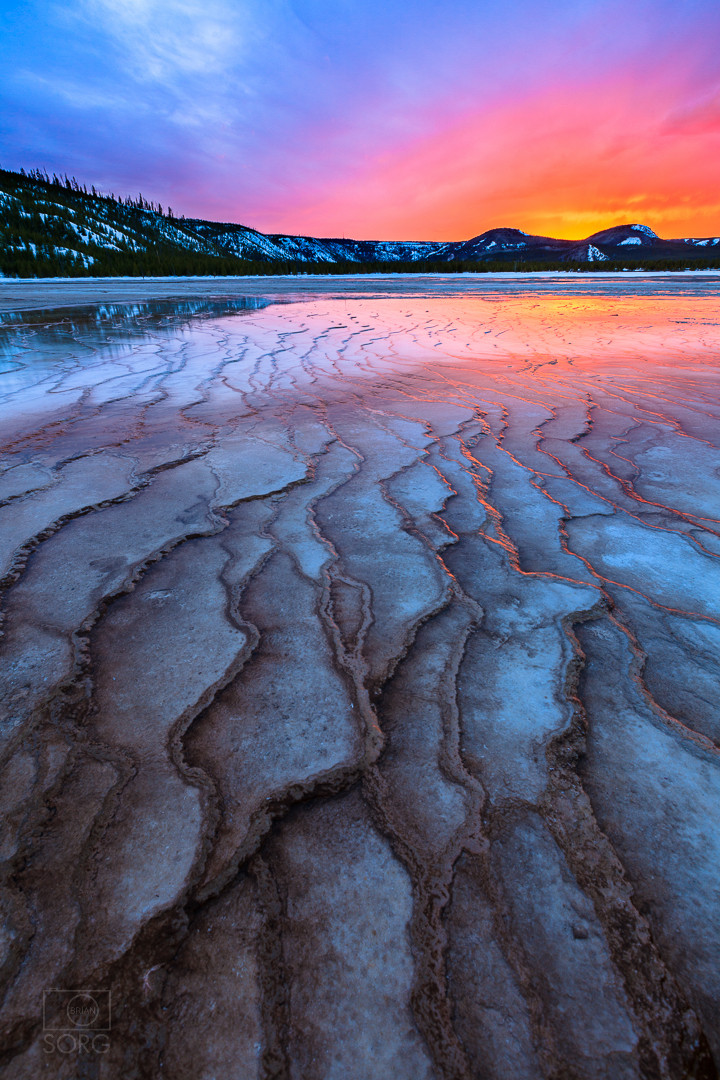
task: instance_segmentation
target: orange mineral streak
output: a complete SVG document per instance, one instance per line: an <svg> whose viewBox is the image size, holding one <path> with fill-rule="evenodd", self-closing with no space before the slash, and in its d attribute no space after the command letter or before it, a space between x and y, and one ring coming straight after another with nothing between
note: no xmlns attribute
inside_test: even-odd
<svg viewBox="0 0 720 1080"><path fill-rule="evenodd" d="M707 533L718 537L717 519L674 507L666 502L644 498L629 479L611 468L613 458L635 468L632 460L618 451L632 430L643 423L674 435L712 447L700 429L715 422L713 410L702 411L702 397L712 398L720 380L716 372L719 307L717 300L692 299L689 319L678 318L677 300L660 297L635 297L614 302L605 298L529 297L508 298L493 306L485 300L465 299L460 304L434 302L430 323L412 322L400 343L393 343L393 366L414 356L426 333L434 380L446 385L445 399L477 407L481 416L484 403L500 408L507 428L508 409L496 397L498 390L528 408L540 402L554 415L579 395L588 402L588 413L576 436L579 441L592 427L593 410L598 408L596 397L614 420L617 434L609 441L603 461L581 445L582 456L599 469L626 498L622 505L582 481L560 459L543 446L544 432L536 427L531 433L538 438L538 450L559 467L559 472L540 471L503 446L504 431L495 440L514 464L528 472L531 484L542 492L542 477L560 475L652 530L669 528L639 516L640 511L662 510L677 522L677 530L686 532L682 523L702 525ZM474 468L478 497L488 516L485 539L504 548L516 570L523 574L517 551L502 526L502 516L485 494L492 486L492 470L465 451ZM679 406L695 414L698 424L690 435L677 415L678 403L688 392L687 375L698 392L693 404ZM584 557L575 553L595 578L626 589L631 587L604 577ZM695 534L687 539L706 554L716 556ZM567 507L543 491L545 496L567 513ZM712 618L700 613L688 613L702 619ZM444 338L442 343L432 340L436 333ZM697 334L703 323L711 330ZM458 363L452 373L445 364Z"/></svg>
<svg viewBox="0 0 720 1080"><path fill-rule="evenodd" d="M46 986L97 987L97 971L110 971L121 1002L117 1046L147 1061L147 1076L255 1075L259 1058L295 1075L369 1076L477 1076L475 1059L454 1052L471 1032L483 1076L562 1075L607 1076L611 1057L625 1076L712 1076L712 1062L697 1049L717 1028L717 810L720 533L711 519L720 503L720 298L715 277L630 275L247 280L207 285L291 301L262 307L232 302L112 306L132 285L103 281L101 308L23 311L0 332L5 368L0 576L4 583L0 699L7 708L8 766L0 803L17 869L5 891L21 948L11 951L2 1024L17 1052L12 1077L33 1076L43 1051L37 1002ZM0 285L7 302L65 295L57 283ZM509 1040L484 1016L499 992ZM515 1035L535 1046L541 1009L543 1056L525 1055ZM381 1064L357 1032L381 1030Z"/></svg>

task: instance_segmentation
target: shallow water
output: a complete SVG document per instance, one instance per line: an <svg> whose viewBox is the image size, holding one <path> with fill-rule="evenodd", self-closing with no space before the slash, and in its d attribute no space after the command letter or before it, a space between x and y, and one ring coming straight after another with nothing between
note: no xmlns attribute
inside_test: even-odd
<svg viewBox="0 0 720 1080"><path fill-rule="evenodd" d="M285 294L17 313L0 328L2 660L5 937L4 1045L13 1047L6 1074L74 1076L78 1057L43 1044L41 993L58 986L112 989L116 1017L99 1076L355 1077L615 1077L712 1075L711 1050L720 1061L720 774L718 767L720 664L720 300L715 282L651 281L514 286L417 283L314 296L306 282Z"/></svg>

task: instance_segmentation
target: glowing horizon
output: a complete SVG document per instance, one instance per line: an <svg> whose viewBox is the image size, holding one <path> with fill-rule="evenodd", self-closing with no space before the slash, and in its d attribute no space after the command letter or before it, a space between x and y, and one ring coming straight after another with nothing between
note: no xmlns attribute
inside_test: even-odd
<svg viewBox="0 0 720 1080"><path fill-rule="evenodd" d="M142 193L187 216L237 222L268 232L390 240L463 240L500 225L565 239L579 239L612 225L639 221L664 237L720 235L720 7L706 0L679 6L664 0L623 5L615 0L560 0L552 6L533 0L483 6L460 0L443 9L431 0L417 0L411 9L395 0L238 0L81 0L71 8L0 1L0 23L9 59L0 75L0 102L5 122L0 164L74 174L83 183L125 194Z"/></svg>

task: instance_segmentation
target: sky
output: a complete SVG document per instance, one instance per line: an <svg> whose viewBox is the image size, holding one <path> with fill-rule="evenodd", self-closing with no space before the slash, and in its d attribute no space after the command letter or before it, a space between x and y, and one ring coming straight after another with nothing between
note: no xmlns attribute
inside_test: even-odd
<svg viewBox="0 0 720 1080"><path fill-rule="evenodd" d="M460 240L501 225L556 237L581 238L610 225L639 221L665 237L720 235L720 2L714 0L144 0L0 0L0 166L11 169L40 167L119 194L142 194L179 214L237 222L268 232L393 240Z"/></svg>

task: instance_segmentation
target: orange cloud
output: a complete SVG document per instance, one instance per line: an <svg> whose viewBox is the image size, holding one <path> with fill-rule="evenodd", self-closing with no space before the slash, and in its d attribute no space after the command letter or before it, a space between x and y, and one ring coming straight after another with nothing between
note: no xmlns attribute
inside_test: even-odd
<svg viewBox="0 0 720 1080"><path fill-rule="evenodd" d="M464 239L493 226L508 225L557 237L578 238L623 221L643 221L664 236L720 234L720 115L717 101L707 101L683 113L675 108L673 88L628 75L570 90L559 85L531 98L468 112L452 127L395 147L391 152L368 159L353 175L314 193L276 228L326 235L344 235L369 238Z"/></svg>

